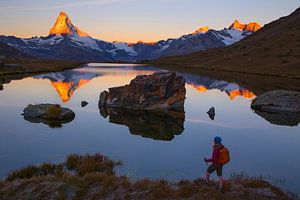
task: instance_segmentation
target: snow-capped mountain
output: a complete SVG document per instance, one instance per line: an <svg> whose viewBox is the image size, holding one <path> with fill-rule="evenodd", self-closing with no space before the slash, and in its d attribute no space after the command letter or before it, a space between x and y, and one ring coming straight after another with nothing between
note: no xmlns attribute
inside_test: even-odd
<svg viewBox="0 0 300 200"><path fill-rule="evenodd" d="M174 39L163 40L152 43L136 42L138 43L112 42L108 42L92 38L89 34L82 31L77 27L73 25L70 19L66 13L61 12L58 17L53 27L51 28L47 37L36 37L25 39L19 38L12 36L0 36L0 42L8 44L29 55L49 59L63 59L83 61L129 61L148 60L155 59L162 56L178 55L182 55L204 50L211 48L223 47L237 42L256 31L262 26L254 22L247 24L241 24L236 20L230 27L219 31L210 29L206 26L199 29L193 33Z"/></svg>

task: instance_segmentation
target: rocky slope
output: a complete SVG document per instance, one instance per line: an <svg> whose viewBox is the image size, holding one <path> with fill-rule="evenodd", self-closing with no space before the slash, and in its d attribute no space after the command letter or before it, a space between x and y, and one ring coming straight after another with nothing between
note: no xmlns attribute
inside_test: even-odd
<svg viewBox="0 0 300 200"><path fill-rule="evenodd" d="M132 61L149 60L164 56L189 54L195 52L212 48L223 47L230 45L246 37L259 29L260 25L254 22L247 25L241 25L237 20L228 28L219 31L210 29L207 27L203 27L191 34L188 34L178 38L163 40L152 43L136 42L138 43L112 42L108 42L92 38L90 35L82 31L77 27L73 25L70 19L66 13L61 12L58 17L53 27L51 28L47 37L36 37L25 39L19 38L12 36L0 36L0 42L4 43L15 48L24 53L41 58L52 59L58 59L84 61L92 62L93 61Z"/></svg>
<svg viewBox="0 0 300 200"><path fill-rule="evenodd" d="M294 12L288 16L272 22L245 39L228 47L208 50L203 52L200 52L185 56L181 56L162 58L154 62L155 64L171 68L190 70L197 70L204 69L221 71L236 72L259 74L266 74L280 76L293 77L300 78L300 8L299 8Z"/></svg>

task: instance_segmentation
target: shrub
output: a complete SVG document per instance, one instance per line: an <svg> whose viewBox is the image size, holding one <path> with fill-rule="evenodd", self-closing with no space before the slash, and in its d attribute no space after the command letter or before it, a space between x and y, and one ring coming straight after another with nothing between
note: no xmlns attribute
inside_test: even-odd
<svg viewBox="0 0 300 200"><path fill-rule="evenodd" d="M70 155L67 159L65 164L68 169L70 170L74 170L79 176L83 176L88 173L97 172L105 173L111 175L115 174L114 173L114 167L121 164L121 162L117 162L113 161L106 157L100 154L96 154L92 156L90 155L80 156L82 155Z"/></svg>

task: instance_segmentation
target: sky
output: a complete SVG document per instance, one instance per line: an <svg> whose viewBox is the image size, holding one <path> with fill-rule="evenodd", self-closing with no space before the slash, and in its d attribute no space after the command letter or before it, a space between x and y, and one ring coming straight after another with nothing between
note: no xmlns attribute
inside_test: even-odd
<svg viewBox="0 0 300 200"><path fill-rule="evenodd" d="M164 39L178 37L182 35L194 32L198 28L206 25L213 29L221 29L229 26L236 18L242 23L247 23L255 21L263 25L284 16L288 15L300 6L299 0L223 0L0 0L0 35L14 35L20 37L47 36L50 29L53 25L60 11L65 11L71 19L73 24L77 26L83 31L89 33L92 37L108 41L118 41L133 42L140 41L152 42Z"/></svg>

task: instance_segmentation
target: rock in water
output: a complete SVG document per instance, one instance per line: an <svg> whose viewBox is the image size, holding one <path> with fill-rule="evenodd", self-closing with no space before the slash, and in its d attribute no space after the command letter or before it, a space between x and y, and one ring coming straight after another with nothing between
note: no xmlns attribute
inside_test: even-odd
<svg viewBox="0 0 300 200"><path fill-rule="evenodd" d="M258 96L256 99L254 99L251 105L251 109L258 110L263 112L280 113L288 112L293 113L300 113L300 92L289 91L281 90L278 90L274 91L270 91Z"/></svg>
<svg viewBox="0 0 300 200"><path fill-rule="evenodd" d="M22 115L26 118L35 118L48 119L57 120L74 119L75 117L75 113L71 110L67 108L60 107L60 105L50 104L41 104L33 105L29 104L23 111L23 113Z"/></svg>
<svg viewBox="0 0 300 200"><path fill-rule="evenodd" d="M81 101L81 107L84 107L88 105L88 102L86 101Z"/></svg>
<svg viewBox="0 0 300 200"><path fill-rule="evenodd" d="M213 107L211 107L207 113L208 114L210 119L213 120L214 120L215 116L215 108Z"/></svg>
<svg viewBox="0 0 300 200"><path fill-rule="evenodd" d="M23 111L23 115L25 120L30 122L33 123L42 123L46 124L52 128L58 128L62 127L62 124L68 123L72 121L75 117L75 113L71 110L67 108L60 107L60 105L50 104L40 104L36 105L28 105Z"/></svg>
<svg viewBox="0 0 300 200"><path fill-rule="evenodd" d="M131 81L129 85L122 86L120 87L110 88L108 92L106 90L100 94L99 107L107 107L122 108L140 110L172 109L182 109L184 105L186 91L185 86L185 80L182 76L178 76L173 72L157 72L151 75L140 75Z"/></svg>

